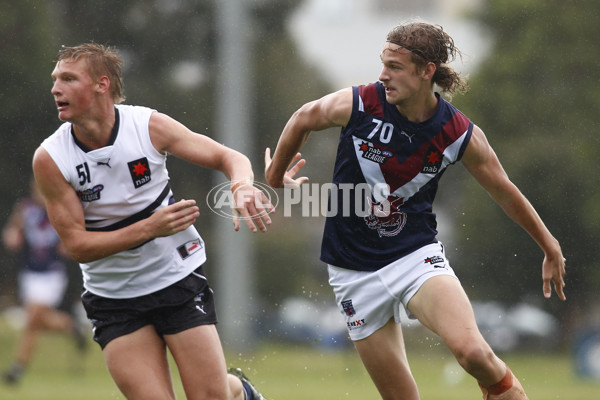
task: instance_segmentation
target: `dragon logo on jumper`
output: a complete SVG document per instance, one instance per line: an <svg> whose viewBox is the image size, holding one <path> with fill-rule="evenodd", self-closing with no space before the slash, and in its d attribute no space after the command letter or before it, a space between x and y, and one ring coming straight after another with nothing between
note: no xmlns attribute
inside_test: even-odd
<svg viewBox="0 0 600 400"><path fill-rule="evenodd" d="M403 204L404 200L403 198L395 196L390 196L381 202L373 202L369 198L370 210L370 214L364 217L365 222L370 229L376 229L380 237L387 237L396 236L404 227L406 223L407 217L406 213L399 211L399 207Z"/></svg>
<svg viewBox="0 0 600 400"><path fill-rule="evenodd" d="M129 170L134 186L136 189L148 183L151 179L151 173L149 163L146 157L144 157L137 160L132 161L127 163Z"/></svg>
<svg viewBox="0 0 600 400"><path fill-rule="evenodd" d="M434 147L430 147L426 153L422 170L421 173L430 173L435 174L440 172L442 164L443 159L443 155L438 149Z"/></svg>
<svg viewBox="0 0 600 400"><path fill-rule="evenodd" d="M82 202L90 202L98 200L100 200L101 195L101 191L105 188L102 184L100 184L88 189L81 191L77 191L77 195Z"/></svg>
<svg viewBox="0 0 600 400"><path fill-rule="evenodd" d="M387 149L373 146L373 144L365 142L362 142L359 146L359 150L362 151L362 157L368 160L375 162L379 164L384 164L387 159L393 156L393 152Z"/></svg>

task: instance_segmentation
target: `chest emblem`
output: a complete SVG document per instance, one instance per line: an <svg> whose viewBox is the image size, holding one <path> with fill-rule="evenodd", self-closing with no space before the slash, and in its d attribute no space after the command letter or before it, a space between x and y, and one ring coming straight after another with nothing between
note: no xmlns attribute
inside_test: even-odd
<svg viewBox="0 0 600 400"><path fill-rule="evenodd" d="M151 179L151 173L149 163L146 157L144 157L137 160L132 161L127 163L129 170L134 186L136 189L148 183Z"/></svg>
<svg viewBox="0 0 600 400"><path fill-rule="evenodd" d="M424 160L423 167L421 171L423 173L434 173L432 174L438 173L441 169L443 157L442 153L438 149L434 147L430 147L427 151Z"/></svg>
<svg viewBox="0 0 600 400"><path fill-rule="evenodd" d="M362 154L362 158L375 162L379 164L384 164L387 159L393 157L393 152L388 149L378 147L373 145L374 144L368 143L363 141L358 147Z"/></svg>
<svg viewBox="0 0 600 400"><path fill-rule="evenodd" d="M90 202L100 200L101 196L101 192L104 188L103 184L99 184L91 188L84 190L77 191L77 194L81 202Z"/></svg>
<svg viewBox="0 0 600 400"><path fill-rule="evenodd" d="M381 202L374 202L369 199L370 207L370 213L364 217L364 221L369 228L377 231L379 237L389 237L396 236L405 226L407 219L406 213L400 211L399 207L404 203L404 199L396 196L389 196L388 199Z"/></svg>

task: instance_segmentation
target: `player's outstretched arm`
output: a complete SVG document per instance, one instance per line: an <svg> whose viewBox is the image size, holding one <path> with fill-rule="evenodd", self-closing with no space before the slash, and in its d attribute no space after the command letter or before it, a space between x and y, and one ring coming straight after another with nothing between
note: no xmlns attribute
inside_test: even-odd
<svg viewBox="0 0 600 400"><path fill-rule="evenodd" d="M293 114L286 124L281 134L272 159L270 159L270 148L265 154L265 176L269 185L276 188L282 187L286 184L296 184L305 182L308 178L288 179L293 177L304 164L301 159L295 166L294 162L299 159L300 150L308 138L311 132L318 131L337 126L345 126L349 121L352 110L352 88L347 88L327 95L304 105Z"/></svg>
<svg viewBox="0 0 600 400"><path fill-rule="evenodd" d="M479 127L475 126L473 130L473 134L462 159L463 163L467 169L486 190L495 201L500 205L507 215L520 225L538 244L544 253L544 259L542 269L543 293L546 298L551 297L551 281L558 296L562 300L566 300L564 289L565 262L559 242L553 237L532 205L510 180L500 163L495 153L489 144L483 132Z"/></svg>
<svg viewBox="0 0 600 400"><path fill-rule="evenodd" d="M219 143L208 137L194 132L179 122L164 114L156 112L151 117L149 125L150 135L153 145L159 152L168 153L194 164L223 172L226 177L230 180L234 203L234 214L233 224L236 231L240 229L242 219L252 232L266 231L271 222L269 213L273 212L274 208L263 192L253 185L254 175L250 160L243 154Z"/></svg>

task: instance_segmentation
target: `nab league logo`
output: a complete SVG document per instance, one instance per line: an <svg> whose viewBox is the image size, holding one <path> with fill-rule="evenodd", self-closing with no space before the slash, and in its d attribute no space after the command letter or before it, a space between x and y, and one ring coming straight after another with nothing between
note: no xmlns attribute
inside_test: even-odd
<svg viewBox="0 0 600 400"><path fill-rule="evenodd" d="M103 184L98 184L100 185L97 185L92 188L81 191L77 191L77 195L82 202L90 202L100 200L101 196L101 192L104 188Z"/></svg>
<svg viewBox="0 0 600 400"><path fill-rule="evenodd" d="M362 157L368 160L375 162L379 164L384 164L387 159L393 156L393 152L387 149L373 146L373 144L365 142L362 142L359 146L359 151L362 151Z"/></svg>

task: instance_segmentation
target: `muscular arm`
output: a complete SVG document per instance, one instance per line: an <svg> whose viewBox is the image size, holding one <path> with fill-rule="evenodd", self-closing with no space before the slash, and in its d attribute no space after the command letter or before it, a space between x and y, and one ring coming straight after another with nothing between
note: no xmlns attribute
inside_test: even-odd
<svg viewBox="0 0 600 400"><path fill-rule="evenodd" d="M155 112L150 119L149 127L152 143L158 151L169 153L177 157L200 166L221 171L229 179L233 181L248 180L253 180L254 176L250 161L246 156L232 149L218 143L207 136L195 133L177 121L164 114Z"/></svg>
<svg viewBox="0 0 600 400"><path fill-rule="evenodd" d="M159 210L150 217L124 228L108 232L90 232L85 229L84 215L82 206L74 190L64 178L60 171L48 153L42 148L38 148L33 158L33 169L35 178L45 201L46 208L50 219L61 239L68 254L78 262L85 263L103 258L131 248L158 236L167 236L185 229L191 225L199 215L198 209L193 200L184 200Z"/></svg>
<svg viewBox="0 0 600 400"><path fill-rule="evenodd" d="M312 131L318 131L337 126L346 126L350 118L352 110L352 88L346 88L325 96L320 99L307 103L295 112L287 123L283 130L271 161L267 150L265 175L268 183L274 187L282 187L284 183L284 177L289 166L295 160L298 153Z"/></svg>
<svg viewBox="0 0 600 400"><path fill-rule="evenodd" d="M272 206L262 192L251 184L255 178L250 160L243 154L223 145L204 135L194 133L182 124L166 115L154 112L151 117L149 125L150 135L154 147L159 151L169 153L177 157L197 165L220 171L231 181L233 187L240 182L249 182L242 186L238 185L239 190L235 190L234 200L236 205L236 210L249 228L254 232L258 229L266 232L266 226L271 223L268 213L272 211ZM239 218L234 218L234 230L239 230Z"/></svg>
<svg viewBox="0 0 600 400"><path fill-rule="evenodd" d="M551 297L551 280L554 284L555 291L561 300L565 300L563 289L564 285L565 261L559 243L551 234L531 204L514 184L510 180L501 165L495 153L489 144L483 132L479 127L475 126L472 137L463 156L462 161L466 168L504 211L511 218L521 226L537 243L545 254L542 268L543 292L545 297Z"/></svg>

